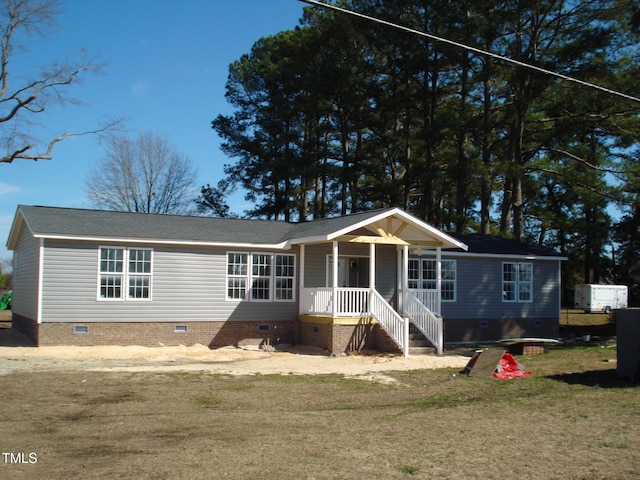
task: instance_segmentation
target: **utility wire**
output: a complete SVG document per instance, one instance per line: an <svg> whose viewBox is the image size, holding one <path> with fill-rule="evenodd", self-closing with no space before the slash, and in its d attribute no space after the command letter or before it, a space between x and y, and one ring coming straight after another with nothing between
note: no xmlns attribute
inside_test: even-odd
<svg viewBox="0 0 640 480"><path fill-rule="evenodd" d="M434 40L450 44L476 53L494 58L523 67L534 70L585 86L592 88L630 100L640 103L640 98L629 95L604 87L584 81L556 72L506 57L487 51L414 29L360 13L342 8L331 4L325 3L315 0L299 0L301 2L340 12L381 24Z"/></svg>

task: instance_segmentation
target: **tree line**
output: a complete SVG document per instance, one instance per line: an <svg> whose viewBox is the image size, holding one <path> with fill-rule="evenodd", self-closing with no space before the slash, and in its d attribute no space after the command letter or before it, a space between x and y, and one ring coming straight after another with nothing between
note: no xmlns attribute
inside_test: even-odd
<svg viewBox="0 0 640 480"><path fill-rule="evenodd" d="M429 38L327 9L307 7L297 28L258 40L249 52L230 65L225 97L235 109L231 115L219 115L211 122L229 159L224 178L193 192L195 174L188 161L160 136L148 132L135 138L117 132L120 120L88 133L100 133L107 153L87 179L87 191L96 207L155 213L190 213L232 215L224 195L240 188L254 207L242 215L299 222L395 205L444 230L506 236L560 252L571 259L563 265L565 290L580 282L615 282L629 285L635 304L640 304L640 103L565 81L540 70L549 70L630 95L640 93L640 6L629 0L442 0L338 0L338 6L429 34ZM8 0L2 3L2 77L0 93L2 137L5 150L0 161L50 159L53 146L73 133L61 133L37 151L28 133L29 119L42 113L53 99L72 101L64 93L83 73L100 67L91 61L61 62L55 71L35 72L35 79L10 90L11 62L19 48L16 32L44 34L58 12L55 0ZM524 68L478 53L481 49L539 69ZM472 49L437 41L442 37Z"/></svg>
<svg viewBox="0 0 640 480"><path fill-rule="evenodd" d="M261 39L230 67L225 96L235 112L217 116L211 124L224 142L222 148L232 162L225 166L226 176L218 185L203 187L201 200L219 200L224 192L240 186L254 206L246 216L299 221L396 205L446 231L500 234L567 254L568 285L578 282L621 281L638 284L639 173L640 103L566 81L536 70L518 67L466 49L326 9L308 7L297 28ZM347 9L628 94L640 92L639 8L634 2L613 0L558 1L540 0L433 1L429 0L344 0L336 3Z"/></svg>

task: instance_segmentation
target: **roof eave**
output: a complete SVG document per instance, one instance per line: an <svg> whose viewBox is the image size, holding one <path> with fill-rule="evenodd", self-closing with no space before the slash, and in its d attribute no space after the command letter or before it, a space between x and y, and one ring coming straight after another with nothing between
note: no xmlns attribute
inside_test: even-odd
<svg viewBox="0 0 640 480"><path fill-rule="evenodd" d="M432 236L442 242L442 248L459 248L465 251L468 251L468 246L425 222L417 218L398 208L394 208L381 218L384 218L390 214L395 214L401 217L406 221L421 229L425 230Z"/></svg>
<svg viewBox="0 0 640 480"><path fill-rule="evenodd" d="M29 228L28 224L21 209L19 205L13 220L7 240L6 245L7 249L11 251L15 250L18 242L19 236L21 230L23 225L25 225Z"/></svg>
<svg viewBox="0 0 640 480"><path fill-rule="evenodd" d="M147 244L156 245L174 245L189 246L212 247L237 248L249 248L279 250L287 250L291 248L289 242L272 243L266 244L246 242L220 242L189 240L161 239L145 238L116 237L96 236L83 236L48 234L35 234L34 237L50 240L79 241L97 243Z"/></svg>
<svg viewBox="0 0 640 480"><path fill-rule="evenodd" d="M442 244L440 248L459 248L467 252L469 246L440 231L434 227L418 219L398 208L392 208L379 213L379 214L360 221L332 232L326 235L319 235L315 236L294 238L290 240L290 244L303 244L320 243L332 241L353 231L379 221L393 215L397 215L407 222L418 228L426 231L429 235Z"/></svg>
<svg viewBox="0 0 640 480"><path fill-rule="evenodd" d="M512 253L500 253L480 252L454 251L447 250L443 251L443 255L450 257L463 257L468 258L472 257L479 258L492 258L524 260L549 261L568 261L568 257L563 256L549 255L522 254Z"/></svg>

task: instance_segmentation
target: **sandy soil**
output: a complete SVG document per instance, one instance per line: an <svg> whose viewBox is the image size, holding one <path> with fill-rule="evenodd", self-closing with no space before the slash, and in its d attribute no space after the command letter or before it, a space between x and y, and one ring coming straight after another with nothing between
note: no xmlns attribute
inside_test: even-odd
<svg viewBox="0 0 640 480"><path fill-rule="evenodd" d="M371 352L364 354L341 356L328 356L326 352L317 348L284 346L270 353L254 347L238 348L230 347L211 349L203 345L169 347L113 346L80 347L70 346L32 347L26 339L12 329L0 329L0 376L16 372L49 371L192 372L203 372L236 375L279 374L336 374L369 377L373 380L384 381L384 376L375 376L386 371L445 368L464 368L469 358L462 355L418 355L405 358L401 356Z"/></svg>

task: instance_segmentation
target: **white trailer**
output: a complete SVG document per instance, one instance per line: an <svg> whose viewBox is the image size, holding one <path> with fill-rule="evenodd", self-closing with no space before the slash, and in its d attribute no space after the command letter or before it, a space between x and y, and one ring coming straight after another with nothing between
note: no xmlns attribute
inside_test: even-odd
<svg viewBox="0 0 640 480"><path fill-rule="evenodd" d="M575 289L575 307L589 313L601 312L608 313L615 309L627 308L628 290L627 286L621 285L576 284Z"/></svg>

